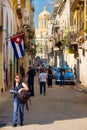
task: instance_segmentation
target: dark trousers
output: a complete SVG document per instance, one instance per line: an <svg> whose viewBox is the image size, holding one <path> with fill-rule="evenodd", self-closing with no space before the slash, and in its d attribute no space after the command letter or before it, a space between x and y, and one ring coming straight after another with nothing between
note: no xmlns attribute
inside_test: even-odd
<svg viewBox="0 0 87 130"><path fill-rule="evenodd" d="M34 79L29 79L28 82L29 91L31 92L31 96L34 96Z"/></svg>
<svg viewBox="0 0 87 130"><path fill-rule="evenodd" d="M40 82L40 94L42 94L42 91L45 95L46 93L46 82Z"/></svg>
<svg viewBox="0 0 87 130"><path fill-rule="evenodd" d="M62 74L60 77L60 85L64 85L65 84L64 77Z"/></svg>

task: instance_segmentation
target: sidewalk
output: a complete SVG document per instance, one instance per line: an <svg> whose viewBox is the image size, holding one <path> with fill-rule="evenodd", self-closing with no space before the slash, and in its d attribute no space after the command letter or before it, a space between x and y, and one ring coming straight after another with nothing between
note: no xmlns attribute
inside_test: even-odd
<svg viewBox="0 0 87 130"><path fill-rule="evenodd" d="M11 111L8 111L11 109L7 109L10 108L11 104L11 102L9 102L10 97L9 99L10 96L8 90L6 92L0 93L0 127L2 127L6 125L8 120L9 114ZM9 112L9 113L8 114L8 112Z"/></svg>
<svg viewBox="0 0 87 130"><path fill-rule="evenodd" d="M86 86L82 84L77 82L74 86L70 86L73 87L71 88L77 91L87 93L87 86Z"/></svg>
<svg viewBox="0 0 87 130"><path fill-rule="evenodd" d="M80 89L84 92L87 93L87 86L81 85L83 84L78 83L77 85L79 88Z"/></svg>

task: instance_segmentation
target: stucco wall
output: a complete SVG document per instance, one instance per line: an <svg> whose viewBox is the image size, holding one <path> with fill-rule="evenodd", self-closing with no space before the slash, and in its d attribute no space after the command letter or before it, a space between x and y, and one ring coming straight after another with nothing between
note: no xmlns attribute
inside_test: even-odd
<svg viewBox="0 0 87 130"><path fill-rule="evenodd" d="M79 54L80 64L79 62L80 66L80 80L83 85L87 86L87 51L85 51L85 56L83 56L82 49L79 49ZM85 49L87 49L87 44L86 46L87 42L86 40L84 43Z"/></svg>

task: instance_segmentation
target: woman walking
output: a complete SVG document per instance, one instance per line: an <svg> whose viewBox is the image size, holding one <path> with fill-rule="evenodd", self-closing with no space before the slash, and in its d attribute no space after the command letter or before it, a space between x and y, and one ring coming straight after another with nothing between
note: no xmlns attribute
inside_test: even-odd
<svg viewBox="0 0 87 130"><path fill-rule="evenodd" d="M20 126L24 125L23 124L24 118L24 105L19 99L17 95L17 93L19 93L23 90L29 91L29 89L25 83L23 82L21 82L21 78L19 74L16 74L14 79L14 83L12 89L14 91L13 104L13 127L16 127L17 125L18 115L18 111L19 109L20 117Z"/></svg>

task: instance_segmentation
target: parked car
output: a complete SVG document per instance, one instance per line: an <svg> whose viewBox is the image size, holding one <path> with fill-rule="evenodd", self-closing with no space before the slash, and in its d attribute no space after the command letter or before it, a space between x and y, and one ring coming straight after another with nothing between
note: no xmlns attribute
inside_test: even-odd
<svg viewBox="0 0 87 130"><path fill-rule="evenodd" d="M64 76L65 84L68 83L75 84L76 82L76 77L71 67L69 66L64 66L65 72ZM55 80L56 84L60 83L60 71L61 67L58 67L57 71L55 75Z"/></svg>
<svg viewBox="0 0 87 130"><path fill-rule="evenodd" d="M57 66L56 68L55 66L53 69L53 74L55 75L58 70Z"/></svg>

